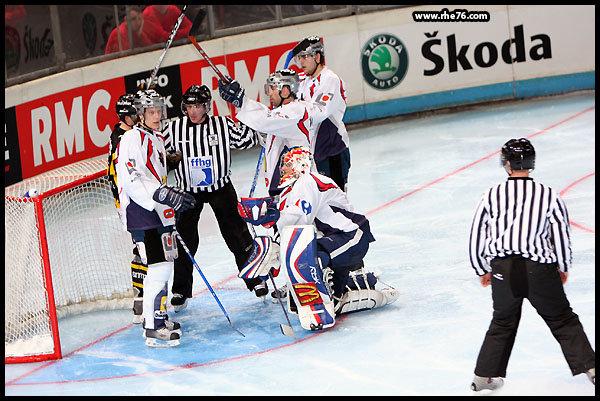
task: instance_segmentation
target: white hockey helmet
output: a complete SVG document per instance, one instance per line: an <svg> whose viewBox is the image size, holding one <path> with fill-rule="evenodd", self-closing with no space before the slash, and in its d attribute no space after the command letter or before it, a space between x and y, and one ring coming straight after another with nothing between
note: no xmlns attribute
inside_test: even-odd
<svg viewBox="0 0 600 401"><path fill-rule="evenodd" d="M280 166L280 177L279 188L283 188L288 186L297 180L300 176L302 174L309 172L313 163L312 155L308 147L296 146L298 147L293 147L286 153L282 155Z"/></svg>
<svg viewBox="0 0 600 401"><path fill-rule="evenodd" d="M142 118L144 117L144 111L148 108L155 107L161 109L162 113L161 119L167 119L167 112L165 103L164 98L153 89L147 89L145 90L140 90L135 94L135 98L133 104L136 110L138 115Z"/></svg>
<svg viewBox="0 0 600 401"><path fill-rule="evenodd" d="M290 92L296 96L299 86L299 79L298 75L295 70L289 69L281 69L274 72L270 74L266 81L264 89L267 96L269 93L269 87L276 86L277 89L280 93L284 86L289 86Z"/></svg>
<svg viewBox="0 0 600 401"><path fill-rule="evenodd" d="M314 56L318 53L320 53L322 58L324 57L324 50L323 39L318 36L314 35L306 37L296 44L292 51L293 57L307 55Z"/></svg>

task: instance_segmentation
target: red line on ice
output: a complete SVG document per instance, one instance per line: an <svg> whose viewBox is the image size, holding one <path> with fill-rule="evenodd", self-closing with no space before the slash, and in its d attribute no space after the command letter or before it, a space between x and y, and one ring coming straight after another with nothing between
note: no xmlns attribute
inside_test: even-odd
<svg viewBox="0 0 600 401"><path fill-rule="evenodd" d="M411 191L381 205L367 212L368 216L376 213L410 196L436 184L473 166L498 154L499 149L477 160L459 168L445 175L427 183ZM83 382L108 380L157 374L164 374L165 370L158 372L147 372L138 374L101 378L49 382L21 383L16 382L36 372L57 362L58 360L44 363L44 364L5 383L5 386L18 385L34 385L63 384L75 382ZM315 334L293 342L288 344L250 354L203 363L182 365L166 371L207 366L242 359L291 346L316 337L325 332L319 332ZM530 138L543 134L556 127L595 109L595 105L583 110L528 136ZM114 331L80 348L65 355L64 358L72 355L130 327L132 323ZM561 195L583 180L595 174L594 172L579 179L571 184L561 192ZM571 225L586 231L594 233L594 231L577 223L571 222ZM226 278L216 285L223 284L237 277L237 274ZM193 295L195 295L208 291L205 289ZM346 316L342 316L339 320L343 320Z"/></svg>

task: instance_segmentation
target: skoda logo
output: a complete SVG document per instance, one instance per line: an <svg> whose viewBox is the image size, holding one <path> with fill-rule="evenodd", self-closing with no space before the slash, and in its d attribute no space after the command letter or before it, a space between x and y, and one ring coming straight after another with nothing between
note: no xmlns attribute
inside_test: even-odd
<svg viewBox="0 0 600 401"><path fill-rule="evenodd" d="M396 37L390 34L383 33L372 37L365 44L362 49L361 56L361 65L363 77L368 84L375 89L384 90L390 89L398 85L405 77L408 67L408 55L404 44Z"/></svg>

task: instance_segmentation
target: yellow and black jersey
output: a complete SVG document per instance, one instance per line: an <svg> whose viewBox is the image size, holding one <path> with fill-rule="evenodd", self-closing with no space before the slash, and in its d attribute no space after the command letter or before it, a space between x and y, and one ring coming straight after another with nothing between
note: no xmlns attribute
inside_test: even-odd
<svg viewBox="0 0 600 401"><path fill-rule="evenodd" d="M117 183L117 176L115 168L115 163L117 148L122 136L126 131L122 128L119 122L114 128L111 134L109 149L107 173L114 199L115 199L115 204L117 208L120 208L119 196L118 192Z"/></svg>

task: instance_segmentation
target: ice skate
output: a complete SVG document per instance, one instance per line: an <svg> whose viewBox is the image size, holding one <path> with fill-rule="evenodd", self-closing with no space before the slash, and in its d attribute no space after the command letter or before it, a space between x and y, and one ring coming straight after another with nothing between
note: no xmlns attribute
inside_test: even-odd
<svg viewBox="0 0 600 401"><path fill-rule="evenodd" d="M145 342L147 346L152 347L169 347L178 346L180 343L180 335L176 332L169 330L166 326L156 330L152 329L144 329Z"/></svg>
<svg viewBox="0 0 600 401"><path fill-rule="evenodd" d="M268 293L268 287L266 282L260 282L262 283L256 285L253 290L256 296L264 300L265 300L265 298Z"/></svg>
<svg viewBox="0 0 600 401"><path fill-rule="evenodd" d="M181 327L180 323L166 319L165 320L165 327L170 331L176 333L181 337L182 334ZM143 337L145 338L147 337L146 332L145 325L145 321L142 327L144 328L143 333Z"/></svg>
<svg viewBox="0 0 600 401"><path fill-rule="evenodd" d="M143 298L139 297L140 298L134 298L133 307L133 314L132 323L135 324L141 324L143 320L142 311L143 313Z"/></svg>
<svg viewBox="0 0 600 401"><path fill-rule="evenodd" d="M187 307L188 300L189 299L182 295L183 294L174 293L172 298L171 299L171 305L173 306L174 310L176 313L181 311Z"/></svg>
<svg viewBox="0 0 600 401"><path fill-rule="evenodd" d="M499 377L482 377L475 375L473 381L470 388L474 391L489 390L496 390L503 386L503 378Z"/></svg>

